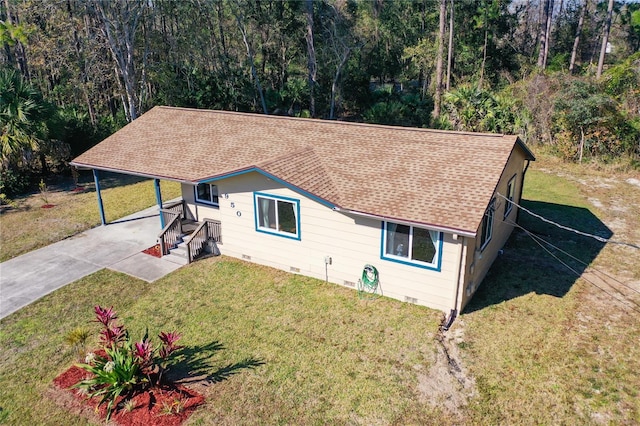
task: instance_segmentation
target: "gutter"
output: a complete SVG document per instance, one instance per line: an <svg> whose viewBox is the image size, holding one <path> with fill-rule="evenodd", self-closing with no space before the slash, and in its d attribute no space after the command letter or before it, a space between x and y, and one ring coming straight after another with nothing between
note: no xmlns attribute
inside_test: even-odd
<svg viewBox="0 0 640 426"><path fill-rule="evenodd" d="M191 181L182 179L170 178L165 176L153 175L135 172L128 171L119 169L114 169L106 167L97 167L73 162L71 162L68 164L82 170L97 170L115 173L143 177L143 178L158 179L173 181L181 183L190 184L192 185L196 183Z"/></svg>
<svg viewBox="0 0 640 426"><path fill-rule="evenodd" d="M336 206L333 210L347 214L384 221L392 221L399 224L422 227L432 230L442 232L449 234L455 234L471 238L475 238L477 233L458 229L423 223L387 217L341 208Z"/></svg>

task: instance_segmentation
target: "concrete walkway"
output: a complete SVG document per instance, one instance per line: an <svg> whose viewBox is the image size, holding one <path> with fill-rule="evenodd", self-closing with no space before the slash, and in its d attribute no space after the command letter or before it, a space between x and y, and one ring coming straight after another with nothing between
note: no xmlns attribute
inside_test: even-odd
<svg viewBox="0 0 640 426"><path fill-rule="evenodd" d="M143 250L156 244L157 236L161 230L157 206L155 206L105 225L83 232L75 236L9 260L0 264L0 319L12 313L63 286L104 268L122 272L149 282L154 281L183 266L178 264L142 253Z"/></svg>

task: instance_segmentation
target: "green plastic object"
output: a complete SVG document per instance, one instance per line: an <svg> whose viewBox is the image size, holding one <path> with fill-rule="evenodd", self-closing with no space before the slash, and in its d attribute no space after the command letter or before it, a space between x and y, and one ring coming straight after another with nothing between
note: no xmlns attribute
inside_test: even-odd
<svg viewBox="0 0 640 426"><path fill-rule="evenodd" d="M375 297L378 289L379 281L379 274L377 269L372 265L366 264L363 269L362 273L361 278L358 283L358 293L359 297L364 298L370 298Z"/></svg>

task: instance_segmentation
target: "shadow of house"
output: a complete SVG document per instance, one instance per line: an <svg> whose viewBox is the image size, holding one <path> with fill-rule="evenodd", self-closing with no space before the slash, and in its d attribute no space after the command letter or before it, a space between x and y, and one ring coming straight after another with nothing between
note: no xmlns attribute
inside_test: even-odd
<svg viewBox="0 0 640 426"><path fill-rule="evenodd" d="M215 367L215 353L225 349L223 345L218 342L212 342L208 344L199 346L188 346L183 348L176 354L177 362L173 364L167 372L167 378L175 382L182 384L197 382L208 385L218 383L226 380L231 376L237 374L246 369L253 369L265 364L263 361L253 358L247 358L237 362L228 364L222 367Z"/></svg>
<svg viewBox="0 0 640 426"><path fill-rule="evenodd" d="M474 297L465 308L464 312L468 313L531 293L563 297L571 288L578 278L577 274L582 274L606 244L595 239L556 227L530 215L524 211L520 211L518 223L524 230L516 226L502 253L495 261ZM535 201L523 200L522 206L550 220L575 229L607 239L613 235L610 229L586 208ZM526 231L536 237L547 241L571 256L565 254L541 241L539 245ZM554 255L548 253L541 244Z"/></svg>

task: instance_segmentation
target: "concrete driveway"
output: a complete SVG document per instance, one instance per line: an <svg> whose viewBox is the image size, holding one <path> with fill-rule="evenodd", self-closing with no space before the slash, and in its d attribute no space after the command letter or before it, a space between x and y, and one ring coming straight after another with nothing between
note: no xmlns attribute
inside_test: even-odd
<svg viewBox="0 0 640 426"><path fill-rule="evenodd" d="M72 237L7 261L0 264L0 319L12 313L63 286L104 268L122 272L149 282L153 282L183 265L170 262L164 258L160 259L140 252L154 245L161 229L158 214L158 207L155 206L106 225L91 229Z"/></svg>

